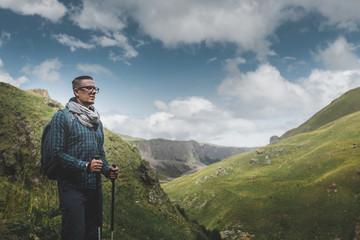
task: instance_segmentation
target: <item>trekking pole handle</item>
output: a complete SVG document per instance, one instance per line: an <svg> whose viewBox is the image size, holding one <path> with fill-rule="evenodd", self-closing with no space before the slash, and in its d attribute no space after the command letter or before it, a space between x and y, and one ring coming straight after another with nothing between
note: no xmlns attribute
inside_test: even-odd
<svg viewBox="0 0 360 240"><path fill-rule="evenodd" d="M116 168L118 166L116 164L112 164L112 167ZM112 182L116 181L114 180L116 179L111 179Z"/></svg>
<svg viewBox="0 0 360 240"><path fill-rule="evenodd" d="M100 172L96 172L96 188L97 192L98 210L98 232L98 240L101 240L101 223L102 213L101 209L102 209L100 201L100 186L99 188L100 183L101 175L100 177ZM93 159L94 159L98 160L102 158L98 155L93 155Z"/></svg>
<svg viewBox="0 0 360 240"><path fill-rule="evenodd" d="M93 159L100 160L101 160L101 156L97 155L93 155ZM100 172L96 172L97 180L99 180L100 176Z"/></svg>

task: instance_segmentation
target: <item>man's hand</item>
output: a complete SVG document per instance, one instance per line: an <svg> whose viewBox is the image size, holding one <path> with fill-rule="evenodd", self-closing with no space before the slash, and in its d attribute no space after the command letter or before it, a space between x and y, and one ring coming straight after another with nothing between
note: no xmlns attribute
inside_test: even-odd
<svg viewBox="0 0 360 240"><path fill-rule="evenodd" d="M117 166L115 167L111 165L110 165L108 169L110 179L114 179L115 180L118 176L119 170Z"/></svg>
<svg viewBox="0 0 360 240"><path fill-rule="evenodd" d="M102 168L103 163L101 159L94 159L91 161L90 172L92 173L96 172L100 172Z"/></svg>

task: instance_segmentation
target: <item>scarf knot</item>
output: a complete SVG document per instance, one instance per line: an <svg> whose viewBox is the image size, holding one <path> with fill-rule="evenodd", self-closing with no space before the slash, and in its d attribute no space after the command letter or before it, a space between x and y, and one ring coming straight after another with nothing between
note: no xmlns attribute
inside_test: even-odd
<svg viewBox="0 0 360 240"><path fill-rule="evenodd" d="M91 128L95 128L96 130L98 126L100 121L100 116L98 112L96 110L93 105L90 105L90 108L86 108L86 107L77 102L76 98L71 98L65 107L76 116L80 123L86 127Z"/></svg>

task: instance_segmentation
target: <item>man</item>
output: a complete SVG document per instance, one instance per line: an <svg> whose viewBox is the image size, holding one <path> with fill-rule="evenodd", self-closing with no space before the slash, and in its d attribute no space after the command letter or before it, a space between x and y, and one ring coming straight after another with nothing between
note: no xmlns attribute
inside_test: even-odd
<svg viewBox="0 0 360 240"><path fill-rule="evenodd" d="M51 134L51 150L54 157L60 164L60 173L58 179L58 188L60 204L60 208L62 213L62 225L61 236L63 240L68 240L73 239L80 240L97 239L98 233L98 225L102 225L102 198L100 173L111 179L116 179L118 174L118 168L109 165L106 159L103 146L104 140L103 129L99 114L94 107L95 98L100 89L95 86L92 76L79 76L73 80L72 84L75 97L71 98L66 106L72 116L68 116L64 111L59 111L54 115L51 127L53 130ZM68 117L73 118L70 132L66 124Z"/></svg>

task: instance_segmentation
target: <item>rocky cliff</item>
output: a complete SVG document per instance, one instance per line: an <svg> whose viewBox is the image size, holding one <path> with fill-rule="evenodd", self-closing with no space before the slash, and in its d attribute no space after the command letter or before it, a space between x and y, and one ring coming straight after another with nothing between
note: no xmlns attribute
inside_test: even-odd
<svg viewBox="0 0 360 240"><path fill-rule="evenodd" d="M143 158L150 162L151 167L155 169L159 176L163 180L168 180L187 174L192 173L206 166L234 155L252 150L252 148L240 147L230 147L218 146L207 144L200 144L195 141L174 141L162 139L153 139L151 140L136 140L132 141L132 144L137 147L142 157Z"/></svg>

